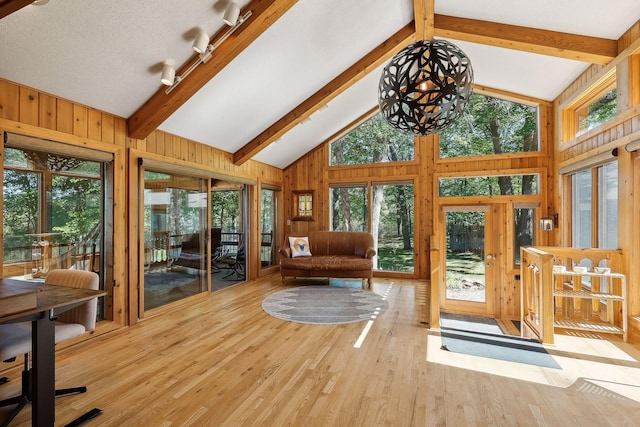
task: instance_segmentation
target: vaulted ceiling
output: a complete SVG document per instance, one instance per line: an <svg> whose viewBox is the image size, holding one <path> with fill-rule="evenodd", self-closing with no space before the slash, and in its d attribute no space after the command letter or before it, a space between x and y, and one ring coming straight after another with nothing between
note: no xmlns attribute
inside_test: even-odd
<svg viewBox="0 0 640 427"><path fill-rule="evenodd" d="M639 0L536 0L434 0L376 0L237 0L242 15L251 12L245 22L213 51L211 60L200 65L168 93L159 81L163 62L173 61L179 75L198 58L190 46L199 28L206 32L214 45L229 28L221 21L228 0L191 0L187 2L164 0L53 0L42 6L31 5L32 0L0 0L0 77L126 118L130 136L143 139L156 128L233 153L236 164L252 159L283 168L374 110L377 105L377 88L382 66L397 52L412 41L432 36L445 38L460 47L472 61L477 89L490 89L551 101L591 63L606 63L618 55L617 39L640 18Z"/></svg>

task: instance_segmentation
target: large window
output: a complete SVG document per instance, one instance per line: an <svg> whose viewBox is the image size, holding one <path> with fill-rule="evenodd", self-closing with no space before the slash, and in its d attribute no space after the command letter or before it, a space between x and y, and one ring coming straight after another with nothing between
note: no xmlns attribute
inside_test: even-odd
<svg viewBox="0 0 640 427"><path fill-rule="evenodd" d="M466 112L461 118L439 133L440 158L449 158L465 156L484 156L500 154L539 151L538 128L538 108L533 106L479 94L473 94Z"/></svg>
<svg viewBox="0 0 640 427"><path fill-rule="evenodd" d="M86 150L51 142L51 150L46 152L41 140L34 139L39 149L6 146L4 150L3 223L3 276L32 281L42 281L51 269L73 269L94 271L101 276L100 288L104 289L106 276L112 274L104 269L104 258L108 255L107 242L111 242L111 236L105 239L104 226L106 217L105 200L108 190L105 185L111 178L110 153L103 161L92 158L106 157ZM104 298L100 300L98 316L100 320L106 318Z"/></svg>
<svg viewBox="0 0 640 427"><path fill-rule="evenodd" d="M368 213L368 200L367 187L364 185L357 185L332 186L330 194L331 218L331 229L337 231L367 231L368 227L367 221Z"/></svg>
<svg viewBox="0 0 640 427"><path fill-rule="evenodd" d="M413 135L402 132L392 126L378 113L357 127L346 135L330 144L330 165L334 166L403 161L414 160L414 139Z"/></svg>
<svg viewBox="0 0 640 427"><path fill-rule="evenodd" d="M379 270L398 272L414 272L414 191L413 184L409 182L389 182L385 183L359 184L332 186L330 203L331 207L332 230L339 231L370 231L374 238L374 243L377 254L374 260L374 269ZM371 191L371 204L369 204L369 191Z"/></svg>

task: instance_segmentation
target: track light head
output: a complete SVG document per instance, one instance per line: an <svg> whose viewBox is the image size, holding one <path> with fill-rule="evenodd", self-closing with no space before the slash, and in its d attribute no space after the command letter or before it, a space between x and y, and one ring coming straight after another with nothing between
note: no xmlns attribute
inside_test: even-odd
<svg viewBox="0 0 640 427"><path fill-rule="evenodd" d="M175 68L174 68L172 63L170 62L165 62L162 70L161 79L161 83L164 85L168 86L172 86L174 82L175 78Z"/></svg>
<svg viewBox="0 0 640 427"><path fill-rule="evenodd" d="M31 4L38 6L44 5L48 3L50 1L48 0L36 0Z"/></svg>
<svg viewBox="0 0 640 427"><path fill-rule="evenodd" d="M199 30L193 43L192 47L194 51L200 54L204 53L206 50L209 43L209 37L203 30Z"/></svg>
<svg viewBox="0 0 640 427"><path fill-rule="evenodd" d="M240 12L240 8L234 1L230 1L226 8L223 18L223 22L231 27L235 26L238 20Z"/></svg>

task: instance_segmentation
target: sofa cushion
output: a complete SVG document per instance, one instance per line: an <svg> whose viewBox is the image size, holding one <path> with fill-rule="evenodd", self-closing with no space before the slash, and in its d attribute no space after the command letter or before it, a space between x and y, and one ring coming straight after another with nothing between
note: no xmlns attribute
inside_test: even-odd
<svg viewBox="0 0 640 427"><path fill-rule="evenodd" d="M292 257L307 257L312 255L310 250L309 241L308 237L289 237L289 242L291 250Z"/></svg>
<svg viewBox="0 0 640 427"><path fill-rule="evenodd" d="M373 266L372 260L353 255L329 255L315 256L308 257L288 258L281 259L281 267L285 268L303 270L371 270Z"/></svg>

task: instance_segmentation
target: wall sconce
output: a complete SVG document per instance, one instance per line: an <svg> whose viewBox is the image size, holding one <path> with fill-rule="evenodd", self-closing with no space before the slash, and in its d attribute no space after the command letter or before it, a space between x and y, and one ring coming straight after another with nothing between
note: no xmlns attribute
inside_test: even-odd
<svg viewBox="0 0 640 427"><path fill-rule="evenodd" d="M199 54L198 59L186 70L180 76L175 76L175 68L173 73L175 78L168 83L169 79L164 79L170 75L165 73L166 63L163 71L161 80L162 84L169 86L164 93L168 94L177 86L199 65L203 63L207 63L212 57L212 52L217 48L230 36L252 15L251 11L246 12L244 15L240 16L240 11L239 7L235 2L231 1L227 6L224 16L223 22L231 27L213 44L209 44L210 38L204 31L200 30L194 40L192 47L195 52ZM166 72L169 73L168 69Z"/></svg>
<svg viewBox="0 0 640 427"><path fill-rule="evenodd" d="M542 217L539 222L541 231L551 231L558 226L558 214L553 214L552 216L546 217Z"/></svg>

